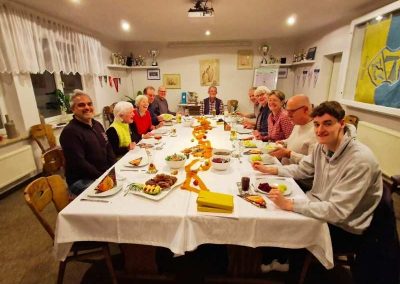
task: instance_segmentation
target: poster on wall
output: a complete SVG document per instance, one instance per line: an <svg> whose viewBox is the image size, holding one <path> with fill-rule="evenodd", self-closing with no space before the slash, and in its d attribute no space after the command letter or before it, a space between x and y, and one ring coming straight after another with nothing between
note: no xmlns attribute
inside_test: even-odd
<svg viewBox="0 0 400 284"><path fill-rule="evenodd" d="M219 81L219 59L208 59L204 60L200 60L200 85L203 86L219 86L220 82Z"/></svg>
<svg viewBox="0 0 400 284"><path fill-rule="evenodd" d="M254 72L254 76L253 85L255 87L261 86L265 86L269 88L271 90L276 89L276 86L278 78L279 70L277 66L273 66L269 67L266 67L256 68Z"/></svg>

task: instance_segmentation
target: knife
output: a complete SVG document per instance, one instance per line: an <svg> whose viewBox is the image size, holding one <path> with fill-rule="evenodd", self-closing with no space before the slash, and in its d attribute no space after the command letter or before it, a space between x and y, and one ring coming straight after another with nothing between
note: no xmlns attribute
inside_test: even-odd
<svg viewBox="0 0 400 284"><path fill-rule="evenodd" d="M140 169L120 169L120 171L131 171L142 172L146 172L146 170Z"/></svg>
<svg viewBox="0 0 400 284"><path fill-rule="evenodd" d="M80 201L85 201L98 202L107 203L110 201L108 200L94 199L81 198Z"/></svg>

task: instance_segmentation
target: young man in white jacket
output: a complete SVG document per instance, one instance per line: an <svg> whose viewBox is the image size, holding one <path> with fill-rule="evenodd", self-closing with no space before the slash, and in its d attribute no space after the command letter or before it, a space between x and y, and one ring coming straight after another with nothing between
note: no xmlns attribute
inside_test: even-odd
<svg viewBox="0 0 400 284"><path fill-rule="evenodd" d="M281 209L292 211L311 217L326 221L329 225L333 249L348 248L356 248L360 242L364 231L369 227L375 209L379 204L383 191L382 176L379 164L370 149L355 139L353 134L343 121L345 113L339 102L329 101L321 104L315 108L311 114L318 143L311 154L305 157L297 164L278 167L265 166L259 163L252 164L254 169L264 173L292 177L296 179L304 179L314 177L312 189L307 192L308 199L297 200L285 198L278 189L272 189L268 196Z"/></svg>

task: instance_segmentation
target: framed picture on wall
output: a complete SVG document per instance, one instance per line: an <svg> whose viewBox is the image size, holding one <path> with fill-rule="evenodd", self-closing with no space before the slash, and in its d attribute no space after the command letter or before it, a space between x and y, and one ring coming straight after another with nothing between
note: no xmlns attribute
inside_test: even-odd
<svg viewBox="0 0 400 284"><path fill-rule="evenodd" d="M316 51L317 47L311 47L313 48L309 48L306 56L306 60L314 60L315 58Z"/></svg>
<svg viewBox="0 0 400 284"><path fill-rule="evenodd" d="M180 74L163 74L163 85L168 89L180 89L181 87L181 83Z"/></svg>
<svg viewBox="0 0 400 284"><path fill-rule="evenodd" d="M287 78L288 72L288 68L279 68L278 73L278 79L283 79Z"/></svg>
<svg viewBox="0 0 400 284"><path fill-rule="evenodd" d="M218 86L220 82L219 77L220 76L219 71L219 59L207 59L203 60L200 60L200 85L203 86Z"/></svg>
<svg viewBox="0 0 400 284"><path fill-rule="evenodd" d="M237 69L252 69L253 67L253 51L251 50L239 50L237 54Z"/></svg>
<svg viewBox="0 0 400 284"><path fill-rule="evenodd" d="M150 80L160 80L160 69L147 69L147 79Z"/></svg>

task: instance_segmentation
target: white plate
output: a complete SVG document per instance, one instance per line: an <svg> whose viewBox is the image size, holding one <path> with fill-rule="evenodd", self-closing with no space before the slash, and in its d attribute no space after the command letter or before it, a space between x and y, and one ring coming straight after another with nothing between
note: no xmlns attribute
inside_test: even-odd
<svg viewBox="0 0 400 284"><path fill-rule="evenodd" d="M147 157L142 157L142 159L138 166L135 166L129 163L129 161L123 166L135 168L146 166L149 162ZM141 157L136 157L131 159L129 160L131 161L139 158Z"/></svg>
<svg viewBox="0 0 400 284"><path fill-rule="evenodd" d="M154 134L162 135L165 134L169 131L169 128L161 127L162 128L155 129L151 132Z"/></svg>
<svg viewBox="0 0 400 284"><path fill-rule="evenodd" d="M252 133L253 130L252 129L248 129L241 127L237 127L236 131L237 131L238 134L248 134Z"/></svg>
<svg viewBox="0 0 400 284"><path fill-rule="evenodd" d="M94 189L90 190L90 192L86 195L89 197L108 197L116 194L122 189L122 185L118 185L109 190L104 192L99 192L98 194L98 191Z"/></svg>
<svg viewBox="0 0 400 284"><path fill-rule="evenodd" d="M150 199L156 201L158 201L164 198L171 192L176 188L181 185L184 181L184 178L182 177L176 177L178 178L174 185L172 186L170 187L172 188L162 190L161 193L160 193L156 195L152 195L145 193L141 191L134 191L132 190L128 192L135 195L141 196L145 198Z"/></svg>
<svg viewBox="0 0 400 284"><path fill-rule="evenodd" d="M261 158L261 162L265 165L271 165L276 164L276 158L268 154L250 154L248 158L251 163L253 162L252 157L256 156L260 156Z"/></svg>
<svg viewBox="0 0 400 284"><path fill-rule="evenodd" d="M287 188L283 195L286 196L290 195L292 192L292 187L290 181L288 181L276 178L276 179L272 178L265 178L257 180L255 186L254 190L260 193L267 194L267 193L258 189L258 185L261 183L263 183L267 182L271 185L285 184Z"/></svg>

